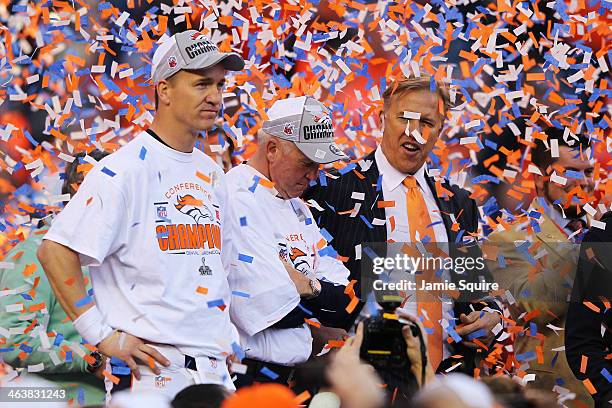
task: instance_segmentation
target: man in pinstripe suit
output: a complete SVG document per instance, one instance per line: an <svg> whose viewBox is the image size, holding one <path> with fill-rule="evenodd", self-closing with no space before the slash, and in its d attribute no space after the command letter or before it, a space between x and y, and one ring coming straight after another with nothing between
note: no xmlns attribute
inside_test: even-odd
<svg viewBox="0 0 612 408"><path fill-rule="evenodd" d="M381 116L383 135L380 146L351 168L345 169L331 177L326 177L305 193L304 199L316 201L319 210L312 208L318 224L333 236L332 244L341 256L349 258L346 264L351 273L349 280L357 280L356 286L358 295L364 278L372 270L362 270L360 256L361 244L375 242L415 242L415 238L424 242L423 235L414 235L414 218L409 222L414 205L409 200L409 190L414 188L428 220L428 241L433 242L460 243L478 230L478 211L475 201L469 198L469 192L428 174L425 162L440 134L449 105L448 93L443 84L436 82L436 90L431 92L432 79L428 77L403 79L389 86L383 95L384 107ZM447 330L433 342L430 334L428 344L431 363L440 370L455 363L448 357L462 355L460 370L471 373L476 365L476 357L483 354L477 343L490 346L501 329L498 304L482 292L468 300L442 303L442 318L434 323L438 328L443 320L454 324L457 336L449 343ZM346 329L351 326L364 303L363 296L359 305L346 321ZM448 359L438 366L430 354L435 347L441 350L441 358ZM483 279L492 281L487 269L479 276L467 276L468 280L475 282ZM412 314L421 316L414 301L403 306ZM471 251L480 254L479 248L472 246ZM453 281L457 278L453 272Z"/></svg>

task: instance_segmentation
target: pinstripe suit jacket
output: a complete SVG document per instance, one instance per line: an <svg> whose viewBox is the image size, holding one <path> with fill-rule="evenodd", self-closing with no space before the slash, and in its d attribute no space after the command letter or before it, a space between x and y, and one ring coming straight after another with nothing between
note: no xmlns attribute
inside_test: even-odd
<svg viewBox="0 0 612 408"><path fill-rule="evenodd" d="M372 163L366 171L360 171L359 166L343 174L333 171L331 177L320 178L315 185L306 191L303 197L306 200L314 199L323 210L321 211L311 207L319 227L326 230L333 238L330 243L340 256L349 257L345 264L350 271L350 280L358 280L355 286L356 294L360 296L360 288L362 264L360 260L355 259L356 245L375 242L382 243L387 241L386 224L378 225L372 222L376 219L385 221L385 209L378 206L378 202L384 200L381 177L374 158L374 151L363 158ZM464 237L478 230L478 212L476 202L469 198L469 192L454 185L442 181L437 190L433 177L425 176L431 190L437 192L441 186L447 193L439 195L434 193L450 243L459 242ZM482 302L474 308L473 302L461 301L454 304L454 313L457 318L462 312L467 314L471 311L470 306L477 310L485 306ZM348 318L345 325L348 330L364 305L361 303ZM361 207L356 217L337 214L354 209L356 202L362 202ZM364 193L364 200L355 201L351 196L353 192ZM449 214L454 214L459 227L457 231L452 230L453 223ZM480 256L479 247L470 247L470 256ZM490 298L485 302L489 307L499 310L498 306ZM492 281L490 273L485 269L485 280ZM470 354L469 350L457 351ZM453 256L453 244L450 256ZM457 274L452 274L454 281Z"/></svg>

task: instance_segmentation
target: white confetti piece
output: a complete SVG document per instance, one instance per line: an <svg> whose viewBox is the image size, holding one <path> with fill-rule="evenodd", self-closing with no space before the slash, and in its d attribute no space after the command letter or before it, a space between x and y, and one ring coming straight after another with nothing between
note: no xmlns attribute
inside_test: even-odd
<svg viewBox="0 0 612 408"><path fill-rule="evenodd" d="M353 192L351 196L352 199L359 200L364 200L365 198L365 193L355 192Z"/></svg>
<svg viewBox="0 0 612 408"><path fill-rule="evenodd" d="M568 180L564 177L560 176L556 174L556 170L555 172L554 170L550 177L550 181L552 182L563 186L566 185L567 181Z"/></svg>
<svg viewBox="0 0 612 408"><path fill-rule="evenodd" d="M5 308L6 312L21 312L23 309L23 304L9 304L11 305L6 305Z"/></svg>
<svg viewBox="0 0 612 408"><path fill-rule="evenodd" d="M412 135L419 144L424 145L427 143L427 140L423 138L418 129L414 129L410 134Z"/></svg>
<svg viewBox="0 0 612 408"><path fill-rule="evenodd" d="M361 260L362 258L362 248L361 244L359 244L355 246L355 259L357 260Z"/></svg>
<svg viewBox="0 0 612 408"><path fill-rule="evenodd" d="M421 114L417 112L407 111L403 111L402 116L403 118L410 119L414 119L416 120L420 119L421 115Z"/></svg>
<svg viewBox="0 0 612 408"><path fill-rule="evenodd" d="M56 366L62 363L62 362L57 355L57 353L53 350L49 352L49 356L54 365L56 365Z"/></svg>
<svg viewBox="0 0 612 408"><path fill-rule="evenodd" d="M559 156L559 151L558 140L556 139L551 139L550 141L551 157L556 158L560 157Z"/></svg>
<svg viewBox="0 0 612 408"><path fill-rule="evenodd" d="M242 374L246 374L247 370L247 365L235 362L232 362L231 365L231 369L233 373Z"/></svg>
<svg viewBox="0 0 612 408"><path fill-rule="evenodd" d="M32 365L28 365L27 368L28 372L33 373L38 372L42 372L44 369L44 363L38 363L40 364Z"/></svg>
<svg viewBox="0 0 612 408"><path fill-rule="evenodd" d="M372 221L372 225L381 226L386 224L386 220L377 218L374 218Z"/></svg>
<svg viewBox="0 0 612 408"><path fill-rule="evenodd" d="M592 219L590 223L591 228L597 228L603 230L607 229L606 228L606 224L603 222L596 220Z"/></svg>

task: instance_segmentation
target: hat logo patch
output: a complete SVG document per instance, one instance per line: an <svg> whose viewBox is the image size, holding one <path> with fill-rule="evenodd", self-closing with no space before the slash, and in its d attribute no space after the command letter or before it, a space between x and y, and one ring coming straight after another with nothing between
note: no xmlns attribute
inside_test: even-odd
<svg viewBox="0 0 612 408"><path fill-rule="evenodd" d="M205 35L200 32L196 32L194 33L189 37L193 40L196 40L197 38L202 37Z"/></svg>
<svg viewBox="0 0 612 408"><path fill-rule="evenodd" d="M170 68L175 68L177 65L177 60L175 56L172 56L168 57L168 64Z"/></svg>
<svg viewBox="0 0 612 408"><path fill-rule="evenodd" d="M313 115L313 119L315 123L326 124L330 124L332 123L331 118L327 115L321 116Z"/></svg>
<svg viewBox="0 0 612 408"><path fill-rule="evenodd" d="M334 144L330 144L329 146L329 150L334 154L340 156L344 156L344 154L341 149Z"/></svg>
<svg viewBox="0 0 612 408"><path fill-rule="evenodd" d="M293 135L295 130L295 126L293 124L289 123L286 123L283 129L283 133L288 136L292 136Z"/></svg>

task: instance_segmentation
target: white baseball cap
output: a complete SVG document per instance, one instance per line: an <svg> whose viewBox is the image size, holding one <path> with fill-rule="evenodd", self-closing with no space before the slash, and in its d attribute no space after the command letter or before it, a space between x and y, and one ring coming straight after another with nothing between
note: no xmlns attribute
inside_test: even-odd
<svg viewBox="0 0 612 408"><path fill-rule="evenodd" d="M166 79L183 69L203 69L222 63L225 69L232 71L239 71L243 69L245 64L243 59L238 53L224 53L220 52L217 46L201 33L195 30L189 30L172 35L160 44L153 55L151 75L153 83Z"/></svg>
<svg viewBox="0 0 612 408"><path fill-rule="evenodd" d="M348 159L348 157L334 141L334 130L329 109L320 102L309 96L301 96L276 101L266 113L269 119L263 123L262 130L266 133L292 142L311 160L321 164L325 164L340 160Z"/></svg>

